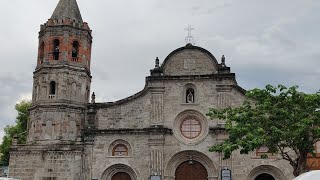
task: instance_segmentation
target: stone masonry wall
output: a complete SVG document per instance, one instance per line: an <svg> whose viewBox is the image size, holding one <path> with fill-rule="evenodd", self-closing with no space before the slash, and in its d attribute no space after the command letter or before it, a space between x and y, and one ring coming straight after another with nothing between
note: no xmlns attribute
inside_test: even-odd
<svg viewBox="0 0 320 180"><path fill-rule="evenodd" d="M212 74L217 73L217 64L214 64L214 62L212 58L207 54L198 50L192 50L188 49L177 53L172 56L165 65L164 70L164 75L176 76L183 75L197 75Z"/></svg>
<svg viewBox="0 0 320 180"><path fill-rule="evenodd" d="M34 75L33 96L33 103L46 102L51 103L49 102L54 102L59 100L63 100L73 103L88 103L89 99L90 91L91 78L87 74L85 71L83 71L71 68L66 68L58 65L54 68L49 68L43 69ZM54 96L50 96L50 82L52 81L56 82L56 93Z"/></svg>
<svg viewBox="0 0 320 180"><path fill-rule="evenodd" d="M68 152L64 151L22 151L18 152L12 152L10 155L10 176L13 177L24 180L46 180L50 179L61 180L81 180L83 175L82 174L82 152L72 151Z"/></svg>
<svg viewBox="0 0 320 180"><path fill-rule="evenodd" d="M209 76L199 76L218 73L218 65L206 52L194 50L183 50L172 55L167 61L163 68L164 77L151 78L147 83L147 92L142 96L129 100L122 104L106 105L97 109L96 119L98 132L94 139L92 158L92 173L94 179L110 180L108 173L119 171L134 174L132 179L147 180L152 175L158 175L165 180L174 180L175 170L181 163L191 159L201 163L208 170L208 180L218 180L222 169L227 166L232 172L232 179L237 180L253 180L260 173L268 173L280 180L288 180L292 177L290 165L278 157L265 160L255 155L255 151L247 155L241 155L237 152L233 153L232 158L224 161L221 154L209 152L209 148L213 145L220 142L229 136L223 131L216 131L215 128L222 127L224 122L217 120L211 120L205 115L210 107L217 108L235 107L241 105L245 98L243 90L237 84L234 76L213 75ZM181 135L181 126L182 118L192 115L198 118L202 125L200 135L193 139L188 139ZM128 148L129 156L112 156L112 149L119 143L125 144ZM186 90L190 87L194 88L194 102L186 103ZM172 130L172 133L163 133L144 130L148 127L157 128L166 128ZM192 59L196 60L194 64ZM132 129L127 131L124 129Z"/></svg>
<svg viewBox="0 0 320 180"><path fill-rule="evenodd" d="M83 129L84 114L84 110L71 108L64 108L60 107L60 108L53 107L51 108L41 108L33 109L30 114L30 118L31 120L29 124L28 135L28 142L31 143L38 141L71 141L75 142L77 138L81 136L81 129Z"/></svg>
<svg viewBox="0 0 320 180"><path fill-rule="evenodd" d="M126 103L121 104L123 105L117 106L113 106L106 108L99 109L97 113L97 119L98 129L108 129L131 128L141 128L148 127L149 123L150 113L150 94L147 94L143 96L133 100L133 101Z"/></svg>

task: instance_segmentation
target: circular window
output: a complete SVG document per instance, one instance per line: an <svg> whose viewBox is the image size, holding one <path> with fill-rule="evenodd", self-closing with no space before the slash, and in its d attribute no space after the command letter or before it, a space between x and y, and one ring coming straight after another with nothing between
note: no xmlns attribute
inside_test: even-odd
<svg viewBox="0 0 320 180"><path fill-rule="evenodd" d="M180 128L182 135L187 138L192 139L198 137L200 135L202 127L201 128L201 123L194 117L191 116L186 118L182 121Z"/></svg>
<svg viewBox="0 0 320 180"><path fill-rule="evenodd" d="M207 136L209 132L209 129L208 122L205 116L201 113L197 111L193 110L186 110L177 115L175 119L173 126L173 134L174 132L176 138L181 142L188 145L197 144L203 141Z"/></svg>

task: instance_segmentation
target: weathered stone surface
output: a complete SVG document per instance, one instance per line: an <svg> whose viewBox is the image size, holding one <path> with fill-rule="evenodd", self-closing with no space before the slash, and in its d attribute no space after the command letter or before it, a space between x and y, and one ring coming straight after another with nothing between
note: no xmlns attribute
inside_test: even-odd
<svg viewBox="0 0 320 180"><path fill-rule="evenodd" d="M54 12L51 17L51 19L55 19L57 20L67 18L71 18L69 19L74 20L82 23L83 22L79 8L77 3L76 0L60 0Z"/></svg>
<svg viewBox="0 0 320 180"><path fill-rule="evenodd" d="M247 155L242 155L238 152L233 153L232 158L228 160L223 160L221 154L207 151L211 146L229 137L223 129L224 123L216 119L211 120L205 115L210 107L216 108L235 107L240 105L245 99L245 90L238 86L234 75L224 63L219 64L214 56L207 50L189 44L170 53L160 68L157 63L155 68L151 70L151 76L147 77L145 88L133 96L114 102L104 103L89 102L91 78L90 70L92 37L90 29L87 24L83 23L75 1L67 1L61 0L53 16L46 24L42 25L39 35L39 56L34 76L33 96L28 127L28 145L13 145L10 154L10 176L26 180L90 180L94 179L105 180L110 180L115 173L122 172L126 173L134 180L148 180L152 176L158 176L165 180L174 180L177 167L184 162L199 163L207 170L208 179L218 180L222 169L226 167L230 169L234 180L254 180L259 174L268 173L278 180L288 180L292 178L292 169L289 164L276 155L267 160L262 159L253 152ZM54 41L59 41L59 57L57 61L53 59ZM77 47L77 58L71 56L75 41L81 45ZM77 15L65 15L65 8L70 10ZM74 17L82 22L69 21ZM193 122L186 126L185 122Z"/></svg>

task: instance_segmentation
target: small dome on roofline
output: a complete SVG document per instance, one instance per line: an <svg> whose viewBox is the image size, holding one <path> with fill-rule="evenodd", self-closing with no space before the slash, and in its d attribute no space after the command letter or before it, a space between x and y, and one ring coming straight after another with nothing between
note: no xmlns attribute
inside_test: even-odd
<svg viewBox="0 0 320 180"><path fill-rule="evenodd" d="M185 46L177 49L170 53L166 58L163 63L161 67L163 75L175 76L188 75L199 75L218 74L219 64L215 57L207 50L203 48L196 46L191 45L193 44L188 44Z"/></svg>

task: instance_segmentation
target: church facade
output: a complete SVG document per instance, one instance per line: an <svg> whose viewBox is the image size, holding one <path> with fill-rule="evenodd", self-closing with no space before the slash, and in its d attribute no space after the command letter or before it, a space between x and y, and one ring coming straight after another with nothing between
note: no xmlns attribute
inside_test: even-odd
<svg viewBox="0 0 320 180"><path fill-rule="evenodd" d="M25 180L170 180L218 180L222 179L245 180L292 180L292 169L288 163L275 154L268 159L261 159L259 154L268 151L263 147L247 155L241 155L236 151L229 160L223 160L221 154L208 151L211 146L222 141L228 137L224 129L224 122L217 119L211 120L206 115L209 107L218 108L233 107L241 105L245 98L245 90L237 84L236 77L226 65L224 57L219 61L206 49L189 44L172 51L160 65L159 59L156 59L155 67L150 70L150 76L146 77L146 83L143 90L127 98L113 102L95 102L95 95L90 96L91 73L90 69L92 36L91 30L86 22L83 22L76 0L60 0L51 18L41 26L39 34L39 46L37 64L34 74L32 105L30 109L30 120L28 126L28 136L26 145L18 145L15 140L11 149L10 156L9 176Z"/></svg>

